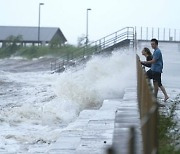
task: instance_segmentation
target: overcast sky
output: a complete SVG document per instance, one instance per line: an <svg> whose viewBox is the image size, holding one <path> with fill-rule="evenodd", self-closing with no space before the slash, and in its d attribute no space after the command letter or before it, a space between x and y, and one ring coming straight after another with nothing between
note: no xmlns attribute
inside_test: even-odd
<svg viewBox="0 0 180 154"><path fill-rule="evenodd" d="M81 36L86 34L86 9L89 8L93 9L89 13L89 40L91 41L96 40L104 36L114 32L126 26L139 26L148 27L175 28L180 29L180 0L40 0L0 0L0 25L5 26L38 26L38 14L39 2L43 2L45 6L41 6L41 26L46 27L59 27L62 31L70 44L77 44L77 38Z"/></svg>

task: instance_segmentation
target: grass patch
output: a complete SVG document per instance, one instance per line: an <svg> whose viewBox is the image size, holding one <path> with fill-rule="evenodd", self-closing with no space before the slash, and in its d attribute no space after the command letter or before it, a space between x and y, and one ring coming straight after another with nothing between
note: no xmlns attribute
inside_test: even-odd
<svg viewBox="0 0 180 154"><path fill-rule="evenodd" d="M43 57L47 56L54 57L62 58L63 59L68 60L76 58L83 58L83 56L87 55L91 55L94 51L95 50L94 47L87 47L85 52L85 47L78 47L71 45L65 45L60 47L56 47L42 46L35 46L25 47L14 45L10 45L4 48L0 48L0 58L6 58L13 57L11 56L17 57L17 56L30 59L35 58Z"/></svg>
<svg viewBox="0 0 180 154"><path fill-rule="evenodd" d="M175 100L170 103L172 104L167 112L164 112L160 113L159 120L159 125L158 129L159 133L159 154L180 154L180 130L176 116L177 116L176 110L178 105L180 105L180 95L178 95Z"/></svg>
<svg viewBox="0 0 180 154"><path fill-rule="evenodd" d="M30 59L35 58L37 58L45 56L59 57L66 58L74 58L73 56L79 55L83 52L81 48L71 45L67 45L60 47L56 48L44 47L39 46L41 47L35 46L25 47L17 46L15 47L9 46L5 48L0 48L0 58L8 58L12 56L18 56Z"/></svg>

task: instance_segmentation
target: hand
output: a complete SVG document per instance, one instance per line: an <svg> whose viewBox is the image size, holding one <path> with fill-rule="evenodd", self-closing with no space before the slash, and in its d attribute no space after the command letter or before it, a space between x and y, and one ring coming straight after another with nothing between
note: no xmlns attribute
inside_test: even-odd
<svg viewBox="0 0 180 154"><path fill-rule="evenodd" d="M141 61L141 63L146 64L146 61Z"/></svg>

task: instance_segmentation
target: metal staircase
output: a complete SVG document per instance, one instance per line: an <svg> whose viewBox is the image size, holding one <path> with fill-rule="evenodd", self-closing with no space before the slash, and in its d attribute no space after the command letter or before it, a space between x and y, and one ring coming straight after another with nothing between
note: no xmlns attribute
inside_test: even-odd
<svg viewBox="0 0 180 154"><path fill-rule="evenodd" d="M88 44L77 50L70 52L72 53L66 53L68 54L63 57L60 57L60 59L53 62L51 62L51 71L54 72L61 72L65 70L68 67L75 65L77 65L88 60L94 55L110 51L111 54L111 51L117 48L127 47L129 48L130 47L134 48L135 44L135 31L134 27L126 27L122 29L104 37L98 40Z"/></svg>

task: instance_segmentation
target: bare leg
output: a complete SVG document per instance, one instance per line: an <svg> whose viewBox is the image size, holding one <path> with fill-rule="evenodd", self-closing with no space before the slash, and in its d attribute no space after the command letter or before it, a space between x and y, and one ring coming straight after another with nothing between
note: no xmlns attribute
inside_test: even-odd
<svg viewBox="0 0 180 154"><path fill-rule="evenodd" d="M158 82L153 82L154 86L154 94L157 99L158 89Z"/></svg>
<svg viewBox="0 0 180 154"><path fill-rule="evenodd" d="M163 85L159 88L161 89L163 93L165 98L164 97L164 101L165 103L168 98L169 98L165 89Z"/></svg>

